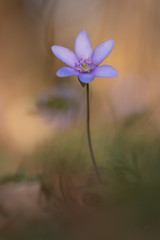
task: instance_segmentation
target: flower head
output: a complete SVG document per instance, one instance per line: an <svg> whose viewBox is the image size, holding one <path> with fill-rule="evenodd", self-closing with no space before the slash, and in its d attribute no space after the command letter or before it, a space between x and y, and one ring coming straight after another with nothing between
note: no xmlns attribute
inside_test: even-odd
<svg viewBox="0 0 160 240"><path fill-rule="evenodd" d="M85 31L81 31L83 32L80 32L76 39L75 44L75 53L65 47L53 45L52 50L56 57L58 58L68 65L70 67L63 67L58 70L56 74L60 77L77 76L82 83L85 84L89 83L94 80L95 77L105 77L110 78L117 77L118 75L118 71L112 67L108 65L105 65L99 66L104 60L104 59L108 57L114 47L114 40L108 40L100 44L96 47L94 51L92 50L92 46L88 33Z"/></svg>

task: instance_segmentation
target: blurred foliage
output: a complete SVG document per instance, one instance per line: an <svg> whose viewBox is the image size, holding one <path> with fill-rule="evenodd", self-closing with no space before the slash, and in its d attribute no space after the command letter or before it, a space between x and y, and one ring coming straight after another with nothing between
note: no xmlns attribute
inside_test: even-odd
<svg viewBox="0 0 160 240"><path fill-rule="evenodd" d="M15 239L44 239L47 237L49 239L75 239L74 227L78 228L78 231L86 231L92 235L88 228L96 221L95 237L97 231L102 231L104 235L108 237L112 236L109 229L113 223L116 227L120 235L120 239L130 239L124 235L132 233L133 239L150 239L152 231L157 232L157 226L160 222L160 156L160 136L149 122L148 113L140 115L135 115L117 124L115 132L115 126L95 128L93 132L93 144L98 165L106 185L101 187L97 182L92 166L88 150L85 128L77 127L64 133L52 142L48 142L43 145L38 147L30 158L26 160L27 164L25 169L25 161L23 167L24 171L20 170L13 176L7 179L13 182L19 181L38 180L41 185L41 193L45 201L45 205L54 216L50 223L35 223L35 225L44 224L40 229L27 227L31 230L22 233ZM147 237L146 235L146 228L151 232ZM105 223L110 219L110 224L105 227ZM8 181L6 179L1 180L1 184ZM83 219L86 219L86 226L83 225ZM94 216L91 221L90 214ZM116 236L110 239L116 239ZM81 238L77 236L76 240Z"/></svg>
<svg viewBox="0 0 160 240"><path fill-rule="evenodd" d="M68 109L77 107L77 104L76 99L73 98L73 96L64 96L64 93L61 97L59 93L59 96L54 96L54 94L52 95L47 97L46 95L45 98L46 99L39 99L38 104L37 102L37 107L41 109L47 109L51 111L60 110L64 110L62 111L68 110ZM66 91L68 91L69 92L67 88Z"/></svg>
<svg viewBox="0 0 160 240"><path fill-rule="evenodd" d="M55 109L53 110L58 109L67 110L70 106L74 106L75 105L74 101L70 99L55 98L53 99L48 100L48 102L44 103L38 104L39 107L44 108Z"/></svg>
<svg viewBox="0 0 160 240"><path fill-rule="evenodd" d="M0 179L0 184L10 184L22 182L26 182L26 181L30 180L25 169L18 169L15 173L11 175L11 174L5 176Z"/></svg>

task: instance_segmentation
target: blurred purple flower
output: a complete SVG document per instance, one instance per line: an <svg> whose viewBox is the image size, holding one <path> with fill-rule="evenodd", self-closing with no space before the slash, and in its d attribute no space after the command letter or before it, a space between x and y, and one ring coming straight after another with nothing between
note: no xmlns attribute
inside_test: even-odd
<svg viewBox="0 0 160 240"><path fill-rule="evenodd" d="M69 86L69 84L62 84L55 88L48 89L43 95L39 96L36 103L37 111L36 113L44 119L47 124L51 124L55 125L61 129L64 130L65 128L70 126L72 122L76 115L76 122L81 121L82 121L81 116L83 116L82 112L84 108L84 103L82 100L82 96L76 88ZM78 114L78 119L77 117Z"/></svg>
<svg viewBox="0 0 160 240"><path fill-rule="evenodd" d="M114 47L114 40L108 40L98 45L93 52L92 47L92 45L88 34L86 31L82 31L77 37L75 43L75 53L65 47L53 45L52 48L51 48L56 57L63 61L65 63L71 67L63 67L58 70L56 74L59 77L78 76L79 80L84 84L90 83L90 82L94 80L95 77L105 77L110 78L117 77L118 75L118 71L111 66L107 65L105 65L98 67L109 55L113 49Z"/></svg>

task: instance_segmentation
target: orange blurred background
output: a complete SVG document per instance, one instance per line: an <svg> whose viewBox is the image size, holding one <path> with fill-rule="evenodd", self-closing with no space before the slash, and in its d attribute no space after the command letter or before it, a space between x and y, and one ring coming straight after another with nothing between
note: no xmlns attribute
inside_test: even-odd
<svg viewBox="0 0 160 240"><path fill-rule="evenodd" d="M92 111L95 121L105 124L113 120L113 117L117 121L131 114L149 111L151 119L154 123L158 131L159 129L159 96L160 86L159 81L160 59L160 50L159 46L160 38L160 16L159 12L160 4L159 0L145 0L141 1L137 0L83 0L79 1L75 0L47 0L43 1L37 0L0 0L0 47L1 51L0 58L0 110L1 116L0 121L1 131L0 135L1 147L12 152L26 153L32 151L36 144L49 138L51 135L58 134L59 128L54 126L54 119L52 125L47 124L36 112L36 102L38 97L50 89L56 89L58 85L64 83L84 93L75 76L70 79L60 79L56 77L56 70L61 66L65 66L51 53L51 46L55 44L64 46L74 50L74 42L76 37L80 31L86 30L90 36L94 48L100 43L108 39L115 39L115 47L112 53L105 61L105 63L114 66L119 72L119 77L112 79L95 79L91 85L92 97Z"/></svg>

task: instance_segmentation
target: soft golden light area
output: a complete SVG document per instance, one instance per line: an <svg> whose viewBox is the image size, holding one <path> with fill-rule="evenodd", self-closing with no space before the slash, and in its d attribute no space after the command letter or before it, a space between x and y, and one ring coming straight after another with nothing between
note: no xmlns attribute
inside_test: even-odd
<svg viewBox="0 0 160 240"><path fill-rule="evenodd" d="M103 63L115 67L119 72L119 77L114 79L104 79L96 78L91 87L92 95L95 100L95 104L92 109L94 115L94 106L98 106L95 116L101 116L104 122L112 118L113 111L117 119L123 115L144 111L148 108L153 115L153 119L159 119L158 114L155 114L159 99L159 92L160 88L158 83L160 57L159 46L160 35L158 30L159 24L158 1L140 1L124 0L120 1L116 0L108 1L101 0L63 1L35 1L20 0L12 1L4 1L0 0L0 16L1 20L0 25L1 36L0 41L1 50L0 59L0 92L2 105L1 115L2 141L14 147L19 151L28 151L40 141L47 138L50 127L36 114L31 116L28 112L31 106L35 106L36 100L44 90L51 87L56 89L58 83L66 82L70 79L60 79L56 77L56 70L61 66L65 65L53 56L51 50L51 46L55 44L74 49L74 41L78 33L84 29L89 33L94 48L100 43L108 39L115 39L115 47L112 53ZM76 77L71 77L70 83L79 87L79 91L83 91L79 85Z"/></svg>
<svg viewBox="0 0 160 240"><path fill-rule="evenodd" d="M20 150L21 152L26 151L30 152L35 147L35 143L39 143L39 144L46 139L47 135L52 131L50 130L54 131L54 129L46 125L42 119L35 114L34 113L34 106L30 105L30 101L33 102L33 99L28 99L22 98L24 99L19 99L9 106L8 107L6 113L5 111L5 116L3 124L4 124L3 128L3 132L5 129L8 134L8 141L12 143L12 149L13 147Z"/></svg>

